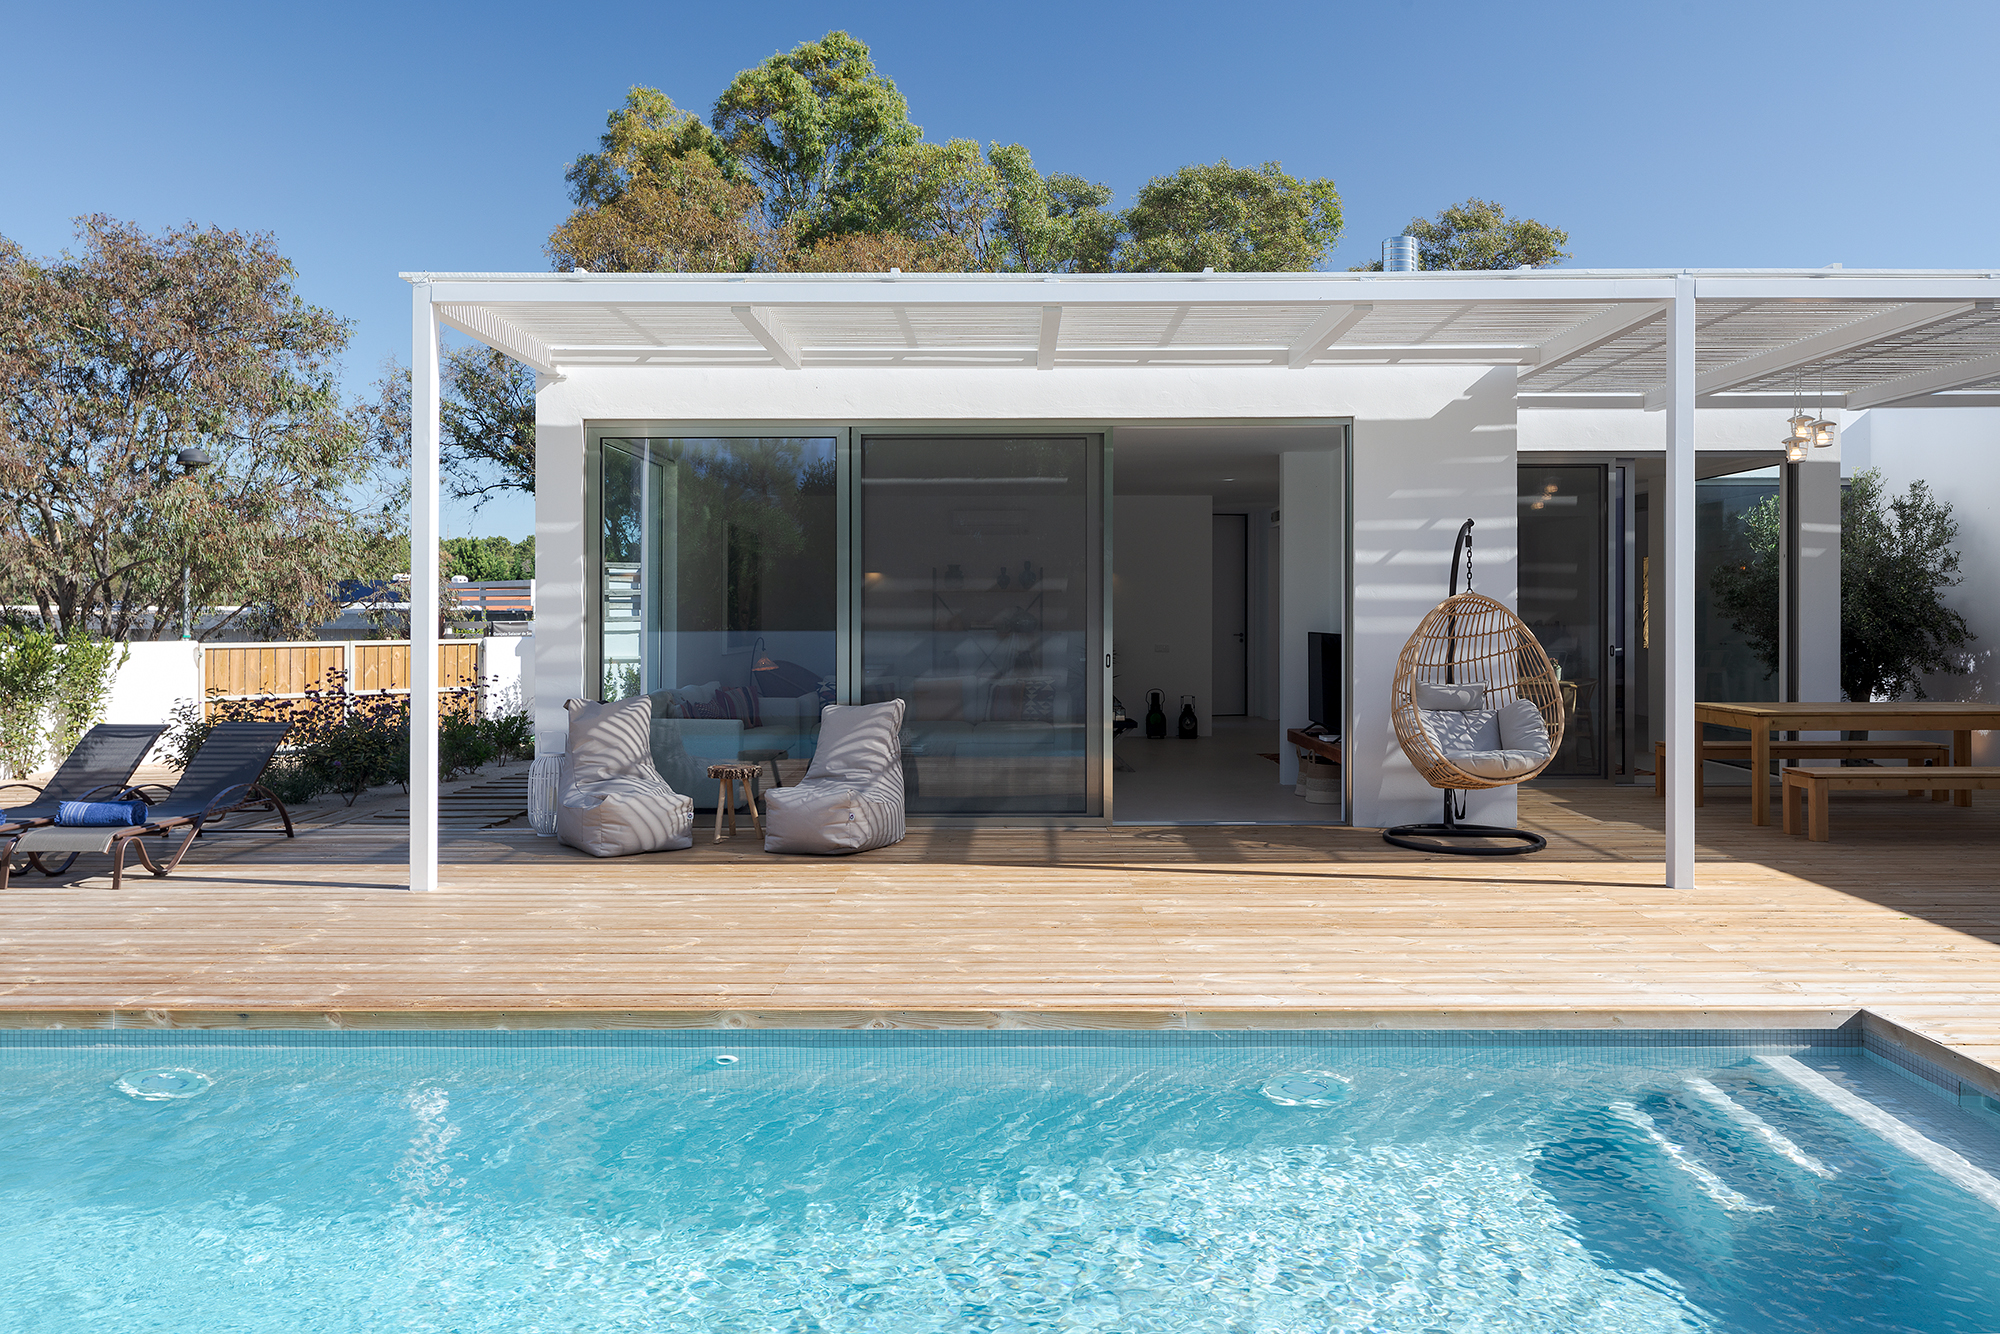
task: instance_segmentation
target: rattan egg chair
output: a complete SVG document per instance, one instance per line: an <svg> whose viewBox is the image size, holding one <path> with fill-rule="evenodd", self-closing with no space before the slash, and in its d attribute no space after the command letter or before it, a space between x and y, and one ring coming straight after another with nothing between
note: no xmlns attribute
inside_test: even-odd
<svg viewBox="0 0 2000 1334"><path fill-rule="evenodd" d="M1402 650L1392 687L1392 718L1401 749L1426 781L1443 791L1443 822L1392 827L1383 836L1393 845L1419 851L1463 855L1513 855L1544 850L1547 841L1526 829L1460 824L1466 791L1516 785L1538 775L1551 763L1561 745L1565 718L1556 669L1530 628L1503 604L1471 590L1471 519L1461 526L1454 546L1448 599L1429 612ZM1467 592L1457 592L1460 555L1465 559Z"/></svg>

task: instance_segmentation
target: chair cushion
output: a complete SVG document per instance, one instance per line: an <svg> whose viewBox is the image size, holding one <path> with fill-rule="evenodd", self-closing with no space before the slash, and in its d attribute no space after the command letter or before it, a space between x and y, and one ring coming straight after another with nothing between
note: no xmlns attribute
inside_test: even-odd
<svg viewBox="0 0 2000 1334"><path fill-rule="evenodd" d="M868 783L900 765L900 734L905 708L904 700L894 699L879 703L858 705L829 705L822 708L820 736L806 782L824 778L856 783Z"/></svg>
<svg viewBox="0 0 2000 1334"><path fill-rule="evenodd" d="M1543 767L1551 756L1550 737L1540 711L1528 700L1516 699L1497 711L1492 711L1492 744L1479 747L1445 751L1450 762L1461 771L1479 777L1496 780L1525 778ZM1477 735L1483 740L1487 737L1486 728L1480 728ZM1456 716L1470 718L1478 715L1462 714Z"/></svg>
<svg viewBox="0 0 2000 1334"><path fill-rule="evenodd" d="M649 760L642 771L578 782L566 757L559 782L556 829L559 842L599 857L688 848L692 845L693 799L678 793L656 776Z"/></svg>
<svg viewBox="0 0 2000 1334"><path fill-rule="evenodd" d="M1458 752L1449 756L1451 764L1462 772L1486 779L1502 780L1528 777L1541 767L1548 758L1546 752L1506 749Z"/></svg>
<svg viewBox="0 0 2000 1334"><path fill-rule="evenodd" d="M1462 712L1484 710L1486 686L1482 684L1462 684L1446 685L1417 682L1413 687L1414 702L1417 708L1425 710Z"/></svg>
<svg viewBox="0 0 2000 1334"><path fill-rule="evenodd" d="M610 703L592 703L575 698L564 704L569 716L567 767L575 781L583 783L640 772L657 781L651 758L652 703L646 696L636 696Z"/></svg>
<svg viewBox="0 0 2000 1334"><path fill-rule="evenodd" d="M1440 710L1418 709L1418 716L1440 752L1454 761L1460 753L1500 749L1501 743L1496 710Z"/></svg>
<svg viewBox="0 0 2000 1334"><path fill-rule="evenodd" d="M1528 699L1516 699L1499 710L1497 719L1501 748L1537 753L1545 757L1550 754L1550 739L1547 727L1540 710Z"/></svg>

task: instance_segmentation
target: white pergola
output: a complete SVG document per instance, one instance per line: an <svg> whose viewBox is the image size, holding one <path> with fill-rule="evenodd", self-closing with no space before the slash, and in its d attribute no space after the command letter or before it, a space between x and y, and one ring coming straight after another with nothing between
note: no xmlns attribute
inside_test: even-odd
<svg viewBox="0 0 2000 1334"><path fill-rule="evenodd" d="M1453 365L1517 367L1519 406L1620 408L1666 414L1664 638L1667 765L1666 884L1694 882L1694 574L1695 414L1699 408L1783 404L1800 384L1827 407L2000 404L2000 271L1822 270L1526 270L1480 273L1061 275L402 274L413 285L412 728L411 889L437 885L438 347L440 327L456 330L558 380L575 368L743 367L790 370L971 368L1057 374L1073 368L1177 369L1230 366L1319 375L1350 366Z"/></svg>

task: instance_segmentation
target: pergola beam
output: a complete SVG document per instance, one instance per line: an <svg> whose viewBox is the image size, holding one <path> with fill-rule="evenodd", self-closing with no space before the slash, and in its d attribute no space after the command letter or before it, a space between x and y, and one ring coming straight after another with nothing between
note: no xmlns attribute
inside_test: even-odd
<svg viewBox="0 0 2000 1334"><path fill-rule="evenodd" d="M1948 304L1918 303L1870 315L1697 375L1694 392L1699 396L1705 396L1811 364L1896 335L1961 316L1975 308L1969 301ZM1670 388L1661 385L1648 392L1645 405L1648 412L1665 407Z"/></svg>
<svg viewBox="0 0 2000 1334"><path fill-rule="evenodd" d="M1671 302L1654 302L1631 306L1615 307L1592 316L1541 345L1531 369L1523 374L1540 374L1593 351L1655 320L1670 309Z"/></svg>
<svg viewBox="0 0 2000 1334"><path fill-rule="evenodd" d="M454 304L431 307L440 323L499 350L538 371L553 375L559 374L554 352L543 342L515 324L498 318L489 311L474 305Z"/></svg>
<svg viewBox="0 0 2000 1334"><path fill-rule="evenodd" d="M1063 309L1060 305L1049 305L1042 308L1036 362L1036 369L1046 371L1054 369Z"/></svg>
<svg viewBox="0 0 2000 1334"><path fill-rule="evenodd" d="M797 343L768 307L737 305L730 308L738 320L784 369L797 370L802 368L803 360Z"/></svg>
<svg viewBox="0 0 2000 1334"><path fill-rule="evenodd" d="M1929 394L1974 385L2000 377L2000 352L1972 360L1944 366L1858 389L1848 390L1845 405L1851 410L1883 405Z"/></svg>
<svg viewBox="0 0 2000 1334"><path fill-rule="evenodd" d="M1318 317L1287 350L1287 364L1290 369L1301 369L1307 367L1341 337L1370 314L1374 308L1371 302L1334 306Z"/></svg>

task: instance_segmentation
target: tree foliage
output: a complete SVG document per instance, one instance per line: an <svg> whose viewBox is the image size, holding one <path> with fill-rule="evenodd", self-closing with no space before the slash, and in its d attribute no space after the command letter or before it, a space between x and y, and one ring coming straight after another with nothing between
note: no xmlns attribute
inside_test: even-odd
<svg viewBox="0 0 2000 1334"><path fill-rule="evenodd" d="M1193 165L1147 182L1124 217L1125 238L1117 250L1116 267L1128 271L1162 272L1235 271L1293 271L1313 268L1341 234L1342 214L1338 195L1331 180L1301 181L1284 173L1277 162L1238 168L1225 160L1212 165Z"/></svg>
<svg viewBox="0 0 2000 1334"><path fill-rule="evenodd" d="M484 345L450 349L440 362L440 440L443 477L452 497L481 504L504 491L535 492L535 376L533 370ZM392 357L385 360L372 400L359 411L375 453L406 471L411 451L410 370ZM399 489L384 503L384 517L400 525L409 500L407 475L404 471Z"/></svg>
<svg viewBox="0 0 2000 1334"><path fill-rule="evenodd" d="M711 118L713 131L734 164L758 184L774 226L791 225L804 243L835 233L873 230L868 199L886 153L917 146L922 131L910 122L907 102L892 82L877 74L868 47L845 32L835 31L739 73L716 102Z"/></svg>
<svg viewBox="0 0 2000 1334"><path fill-rule="evenodd" d="M534 537L516 542L497 536L445 539L440 543L450 575L462 575L471 581L520 580L534 578Z"/></svg>
<svg viewBox="0 0 2000 1334"><path fill-rule="evenodd" d="M1943 591L1963 581L1955 543L1959 529L1949 504L1933 498L1925 481L1914 479L1902 496L1886 496L1879 470L1855 474L1841 500L1841 685L1848 700L1926 698L1924 675L1966 671L1961 652L1974 637L1962 615L1943 603ZM1777 497L1766 497L1745 514L1737 551L1711 574L1711 591L1721 612L1730 618L1768 672L1779 668L1781 519Z"/></svg>
<svg viewBox="0 0 2000 1334"><path fill-rule="evenodd" d="M1332 181L1293 179L1275 163L1243 168L1224 162L1189 166L1147 182L1125 212L1112 211L1110 188L1065 173L1042 174L1020 144L925 141L896 85L876 72L868 47L838 30L740 73L719 98L706 125L656 89L634 88L609 116L597 151L580 157L566 172L576 209L547 242L555 267L595 271L726 272L946 271L1043 272L1302 270L1318 266L1341 231L1341 205Z"/></svg>
<svg viewBox="0 0 2000 1334"><path fill-rule="evenodd" d="M78 220L81 253L37 260L0 241L0 582L7 600L34 604L44 626L66 639L88 632L115 639L157 635L178 622L183 568L189 572L194 607L236 606L218 625L265 634L292 634L317 624L330 608L329 587L347 556L356 526L345 495L372 467L367 434L341 403L335 388L336 359L348 340L347 322L297 299L292 267L267 236L192 225L151 235L130 224L96 216ZM214 463L195 473L174 466L178 452L205 449Z"/></svg>
<svg viewBox="0 0 2000 1334"><path fill-rule="evenodd" d="M1567 231L1530 219L1509 219L1503 206L1493 201L1472 198L1441 210L1435 219L1413 218L1405 231L1417 240L1419 264L1424 271L1495 270L1553 266L1570 256L1564 248L1570 239ZM1354 271L1381 271L1380 260L1358 267Z"/></svg>

